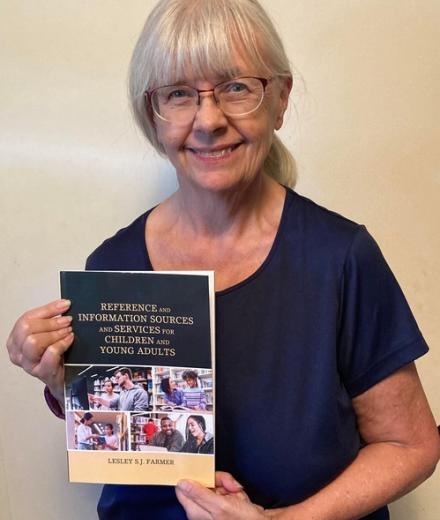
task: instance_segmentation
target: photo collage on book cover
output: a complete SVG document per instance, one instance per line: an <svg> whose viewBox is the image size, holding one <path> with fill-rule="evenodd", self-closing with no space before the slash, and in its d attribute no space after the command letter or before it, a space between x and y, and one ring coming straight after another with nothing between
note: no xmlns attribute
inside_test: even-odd
<svg viewBox="0 0 440 520"><path fill-rule="evenodd" d="M172 367L65 365L65 391L67 443L68 450L84 450L163 452L199 454L214 454L213 385L212 369Z"/></svg>

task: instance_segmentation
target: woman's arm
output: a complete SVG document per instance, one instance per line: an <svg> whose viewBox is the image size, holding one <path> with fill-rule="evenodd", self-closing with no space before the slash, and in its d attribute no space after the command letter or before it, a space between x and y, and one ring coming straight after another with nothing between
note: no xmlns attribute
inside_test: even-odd
<svg viewBox="0 0 440 520"><path fill-rule="evenodd" d="M98 396L92 395L94 394L89 394L89 401L94 402L92 403L97 403L102 406L104 406L108 408L110 408L112 400L106 399Z"/></svg>
<svg viewBox="0 0 440 520"><path fill-rule="evenodd" d="M284 511L280 518L299 520L303 518L310 520L351 520L360 518L380 507L397 499L413 489L432 474L440 457L440 439L414 364L402 368L354 399L353 404L358 420L359 431L367 446L361 450L351 465L331 483L309 499Z"/></svg>
<svg viewBox="0 0 440 520"><path fill-rule="evenodd" d="M440 441L434 421L414 365L410 364L400 369L353 400L353 405L357 415L360 433L367 444L359 453L355 460L332 482L307 500L287 508L264 512L248 509L253 518L268 516L285 520L353 520L358 519L409 492L432 474L440 457ZM190 498L193 502L212 514L215 519L240 519L245 505L231 498L220 496L191 482L180 494L186 499Z"/></svg>

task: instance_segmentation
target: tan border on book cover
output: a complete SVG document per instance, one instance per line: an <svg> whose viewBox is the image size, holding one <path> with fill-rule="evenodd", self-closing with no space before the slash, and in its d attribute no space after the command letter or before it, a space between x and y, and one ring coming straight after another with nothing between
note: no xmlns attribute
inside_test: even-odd
<svg viewBox="0 0 440 520"><path fill-rule="evenodd" d="M181 479L186 478L197 481L209 487L214 487L215 464L213 455L160 453L122 452L115 454L108 452L68 451L69 471L69 482L124 484L147 484L174 485Z"/></svg>

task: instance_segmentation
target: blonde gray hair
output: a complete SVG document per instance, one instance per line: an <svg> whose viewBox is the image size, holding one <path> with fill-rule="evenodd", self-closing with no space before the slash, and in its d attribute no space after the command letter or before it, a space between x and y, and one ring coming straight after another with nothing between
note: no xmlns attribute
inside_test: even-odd
<svg viewBox="0 0 440 520"><path fill-rule="evenodd" d="M158 152L164 154L163 148L157 137L152 113L144 93L161 85L173 84L184 79L189 67L196 76L204 79L208 74L221 77L228 76L233 77L237 74L234 69L237 53L264 75L291 78L291 68L281 40L268 16L257 0L160 0L148 17L134 50L129 69L129 97L135 120L144 134ZM272 145L264 164L264 171L284 185L291 186L295 185L295 164L292 156L279 138L274 133Z"/></svg>

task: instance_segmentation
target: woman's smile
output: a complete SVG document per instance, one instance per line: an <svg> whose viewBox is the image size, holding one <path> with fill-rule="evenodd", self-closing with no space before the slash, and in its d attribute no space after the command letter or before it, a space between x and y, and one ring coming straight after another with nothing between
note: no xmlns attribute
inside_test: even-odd
<svg viewBox="0 0 440 520"><path fill-rule="evenodd" d="M206 148L186 146L186 150L190 152L197 159L207 164L223 162L233 157L235 150L243 143L237 143L230 145L219 145L210 148Z"/></svg>

